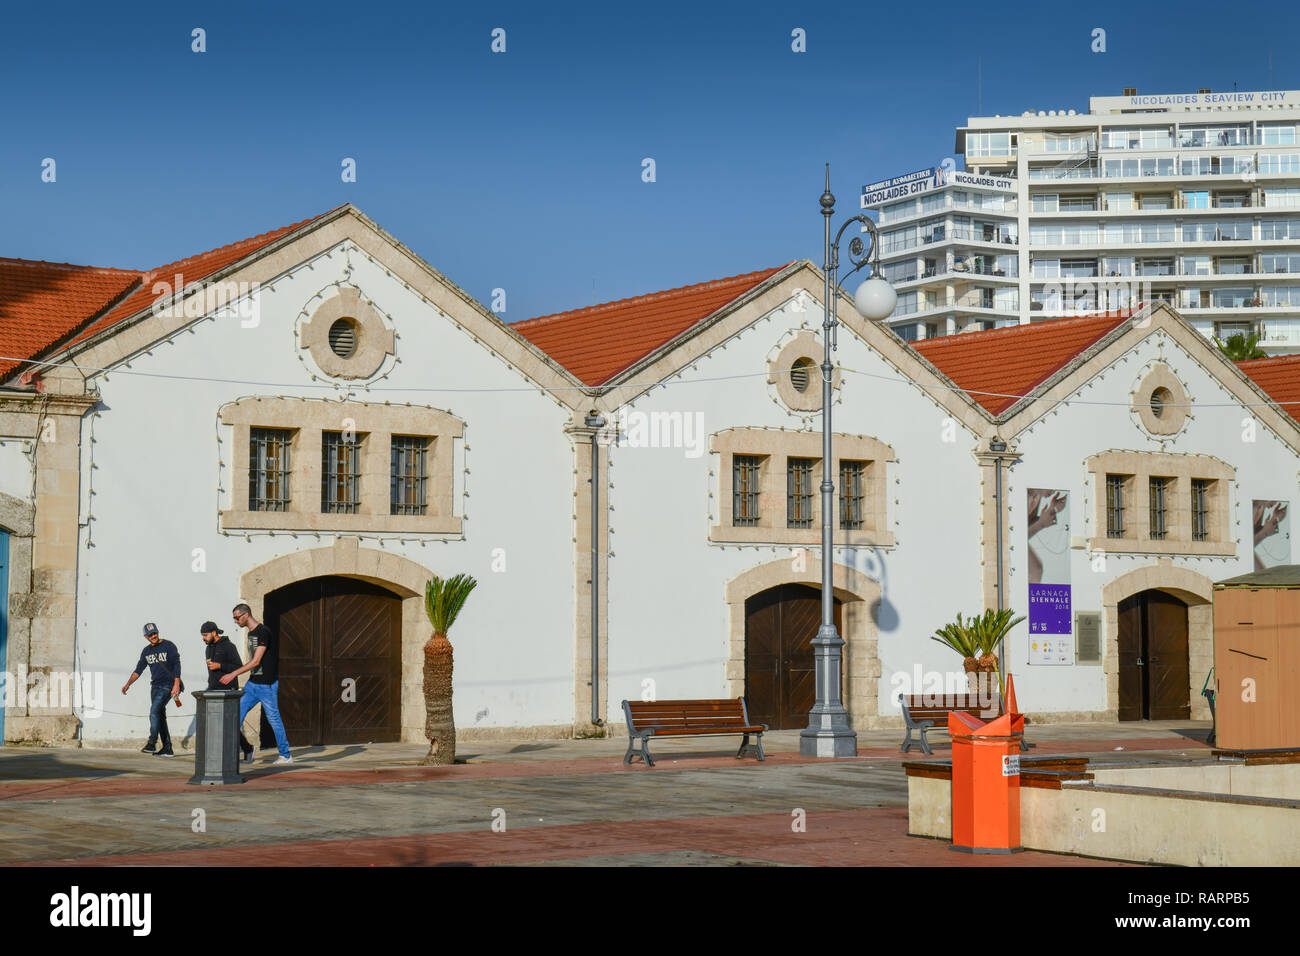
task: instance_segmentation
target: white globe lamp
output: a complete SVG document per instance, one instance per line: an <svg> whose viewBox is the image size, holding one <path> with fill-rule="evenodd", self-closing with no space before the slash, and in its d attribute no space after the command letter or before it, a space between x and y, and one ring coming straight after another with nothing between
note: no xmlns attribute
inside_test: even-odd
<svg viewBox="0 0 1300 956"><path fill-rule="evenodd" d="M858 288L854 295L855 306L861 315L870 320L883 320L890 316L894 310L897 298L896 292L888 282L878 276L873 276L864 281Z"/></svg>

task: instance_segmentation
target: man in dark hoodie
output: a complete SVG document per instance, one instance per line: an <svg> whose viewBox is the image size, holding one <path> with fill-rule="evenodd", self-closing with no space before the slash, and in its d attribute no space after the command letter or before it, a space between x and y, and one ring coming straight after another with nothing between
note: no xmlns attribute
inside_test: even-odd
<svg viewBox="0 0 1300 956"><path fill-rule="evenodd" d="M207 621L201 627L201 636L206 644L205 655L208 672L208 690L229 689L219 681L223 675L231 673L241 667L243 663L235 646L218 627L215 622ZM240 729L240 741L242 759L249 762L252 758L254 749Z"/></svg>
<svg viewBox="0 0 1300 956"><path fill-rule="evenodd" d="M166 704L169 699L176 699L178 704L182 686L181 679L181 664L178 650L172 642L162 639L155 624L147 622L144 626L144 635L149 643L142 651L137 666L121 690L124 695L143 672L146 666L150 669L151 683L150 733L147 744L142 748L142 752L161 757L174 757L166 716ZM154 744L161 741L161 750L156 750Z"/></svg>

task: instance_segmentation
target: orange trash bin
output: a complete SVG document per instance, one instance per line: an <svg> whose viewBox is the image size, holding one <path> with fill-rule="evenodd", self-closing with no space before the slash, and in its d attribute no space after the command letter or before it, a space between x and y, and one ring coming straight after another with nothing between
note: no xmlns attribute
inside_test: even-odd
<svg viewBox="0 0 1300 956"><path fill-rule="evenodd" d="M965 852L987 854L1020 852L1023 848L1020 843L1020 744L1023 736L1024 716L1015 712L1014 690L1009 675L1007 681L1007 713L987 723L968 713L957 711L949 712L948 727L952 742L952 849Z"/></svg>

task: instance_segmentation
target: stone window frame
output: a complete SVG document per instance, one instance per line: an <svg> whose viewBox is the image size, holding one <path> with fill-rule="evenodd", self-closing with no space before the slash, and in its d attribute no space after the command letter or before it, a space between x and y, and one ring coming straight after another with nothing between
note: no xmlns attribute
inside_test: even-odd
<svg viewBox="0 0 1300 956"><path fill-rule="evenodd" d="M1132 411L1137 415L1142 428L1151 435L1161 438L1169 438L1182 430L1189 417L1188 399L1186 391L1180 380L1167 365L1158 362L1139 381L1133 390L1133 402ZM1163 406L1161 415L1156 417L1151 404L1154 393L1161 388L1167 389L1171 395L1170 401Z"/></svg>
<svg viewBox="0 0 1300 956"><path fill-rule="evenodd" d="M1110 451L1090 456L1084 463L1093 480L1094 531L1098 534L1088 540L1092 552L1178 555L1236 556L1238 546L1231 532L1229 486L1235 480L1236 468L1212 456L1128 451ZM1125 538L1106 537L1107 521L1106 480L1108 475L1122 475L1126 479ZM1197 541L1192 538L1191 479L1207 479L1213 482L1208 493L1209 521L1209 540ZM1148 492L1151 478L1171 478L1172 484L1166 491L1166 538L1150 538L1150 498Z"/></svg>
<svg viewBox="0 0 1300 956"><path fill-rule="evenodd" d="M395 354L395 332L387 327L379 313L355 287L341 286L337 294L325 300L298 329L299 347L308 351L314 363L326 376L341 379L368 379L378 372L389 355ZM334 323L342 318L350 319L355 323L357 339L353 354L346 358L338 356L330 345L329 332Z"/></svg>
<svg viewBox="0 0 1300 956"><path fill-rule="evenodd" d="M768 383L775 386L779 400L792 412L815 412L822 409L822 389L821 366L824 359L824 347L820 338L810 331L802 330L784 346L770 363ZM792 367L801 358L811 359L813 366L807 391L801 393L795 388L791 376ZM833 394L839 390L841 382L841 371L836 366L832 373L832 384Z"/></svg>
<svg viewBox="0 0 1300 956"><path fill-rule="evenodd" d="M230 508L219 512L222 531L275 530L413 534L463 534L463 517L454 513L454 444L464 436L464 421L446 412L432 408L270 397L249 397L224 406L220 412L220 422L233 428L231 453L222 459L230 470ZM251 427L283 428L293 432L291 447L290 511L253 511L249 509L249 440ZM321 510L322 436L325 431L338 431L345 427L365 436L360 448L361 498L359 513L326 513ZM428 437L425 515L390 514L391 440L393 435Z"/></svg>
<svg viewBox="0 0 1300 956"><path fill-rule="evenodd" d="M792 458L814 458L813 483L816 489L821 483L822 435L818 432L796 432L758 428L732 428L710 435L710 453L717 456L714 466L718 480L716 523L709 529L709 542L728 544L770 544L815 547L821 543L821 491L814 493L812 528L787 528L787 459ZM869 436L835 433L833 444L832 472L838 477L841 460L866 461L864 487L866 500L863 515L864 527L858 531L841 529L839 497L842 491L836 478L834 540L837 546L866 547L892 547L896 536L888 529L887 506L890 466L898 461L891 446ZM739 454L764 458L760 472L759 523L756 527L732 525L733 457Z"/></svg>

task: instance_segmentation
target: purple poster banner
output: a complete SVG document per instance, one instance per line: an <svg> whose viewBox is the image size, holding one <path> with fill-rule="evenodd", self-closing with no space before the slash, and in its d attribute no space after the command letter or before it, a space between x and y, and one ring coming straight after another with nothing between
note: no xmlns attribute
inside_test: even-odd
<svg viewBox="0 0 1300 956"><path fill-rule="evenodd" d="M1061 489L1029 488L1027 497L1029 664L1073 664L1073 623L1070 579L1070 546L1069 493Z"/></svg>
<svg viewBox="0 0 1300 956"><path fill-rule="evenodd" d="M1072 634L1072 623L1070 584L1053 584L1031 583L1029 587L1029 625L1031 634Z"/></svg>

